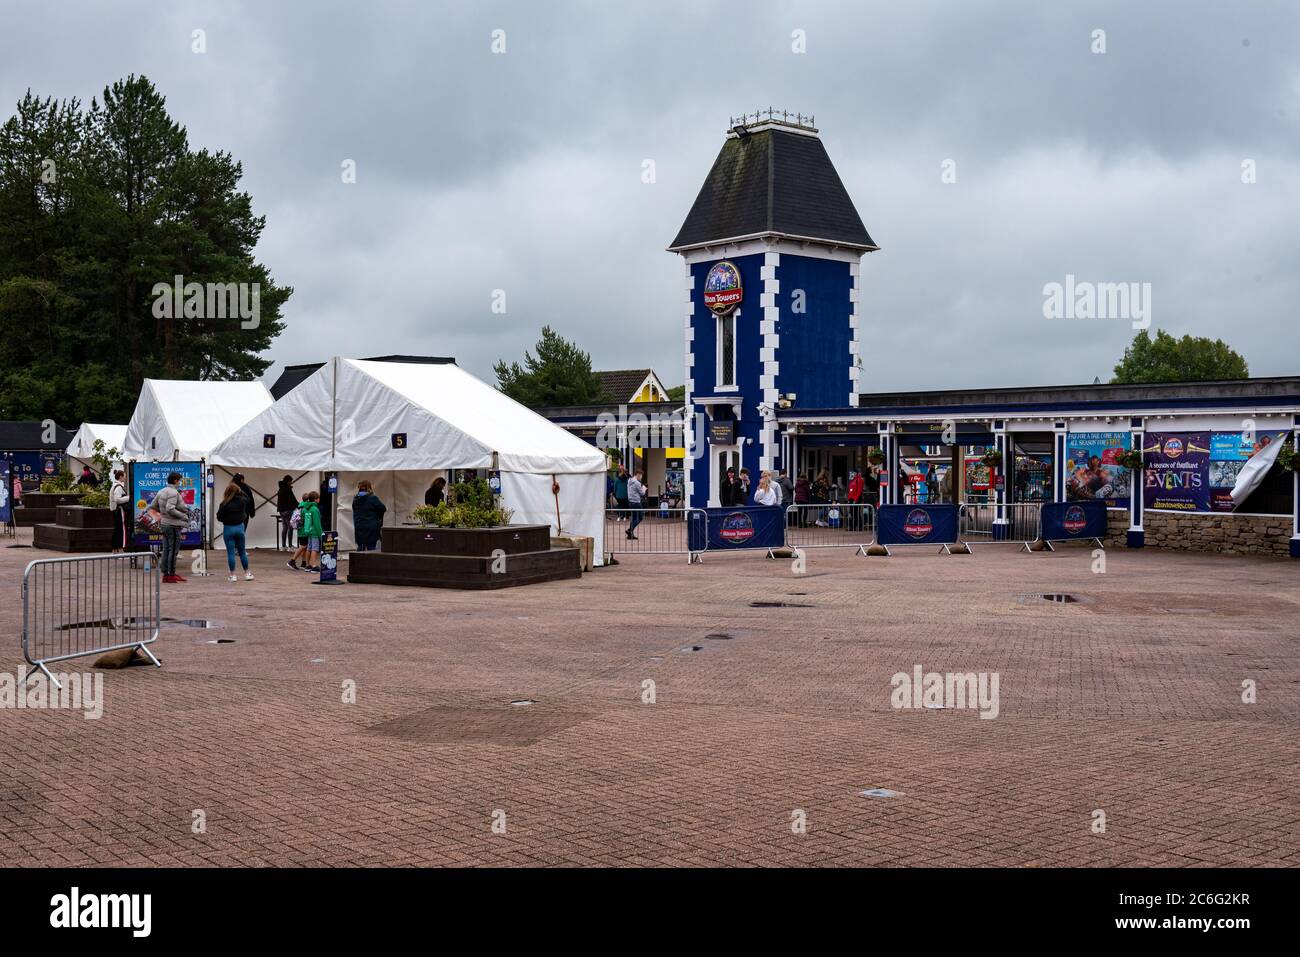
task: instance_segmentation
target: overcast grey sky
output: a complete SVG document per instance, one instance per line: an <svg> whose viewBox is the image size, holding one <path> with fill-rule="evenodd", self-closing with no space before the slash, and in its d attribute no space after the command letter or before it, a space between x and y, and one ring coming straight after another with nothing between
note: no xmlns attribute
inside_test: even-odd
<svg viewBox="0 0 1300 957"><path fill-rule="evenodd" d="M1105 381L1133 331L1127 321L1049 321L1043 318L1043 285L1073 274L1082 280L1151 282L1154 328L1223 338L1244 354L1254 375L1300 374L1300 4L1288 2L761 2L564 2L389 3L257 2L2 2L0 102L7 116L23 91L85 100L132 71L150 76L196 147L228 149L242 163L256 209L269 220L257 254L279 281L295 287L268 381L287 363L394 352L448 354L488 380L497 357L519 358L547 323L591 351L596 368L654 367L670 386L683 382L682 264L666 251L722 143L728 116L769 106L815 114L824 141L879 250L863 260L864 391ZM506 290L507 315L490 312L493 289ZM343 160L356 160L357 183L342 183ZM1242 184L1242 162L1255 161L1258 182ZM191 52L193 30L206 31L206 53ZM492 53L493 30L505 30L506 53ZM656 183L642 183L643 160L655 160ZM944 160L955 160L957 182L941 182ZM1091 52L1095 29L1105 30L1106 53ZM794 30L804 30L806 53L792 51Z"/></svg>

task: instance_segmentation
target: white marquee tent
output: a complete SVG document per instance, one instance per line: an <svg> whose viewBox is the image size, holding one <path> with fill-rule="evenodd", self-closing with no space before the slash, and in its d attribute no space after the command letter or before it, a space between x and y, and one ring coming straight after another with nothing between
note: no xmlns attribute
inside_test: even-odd
<svg viewBox="0 0 1300 957"><path fill-rule="evenodd" d="M83 466L90 465L93 470L94 441L103 439L105 452L115 448L119 450L118 461L122 460L122 451L128 426L111 424L83 423L66 450L70 469L75 476Z"/></svg>
<svg viewBox="0 0 1300 957"><path fill-rule="evenodd" d="M300 492L316 487L322 473L338 472L337 524L341 550L354 548L351 507L357 481L368 478L387 507L386 525L404 524L434 478L456 469L498 469L504 506L513 510L513 524L549 524L554 532L594 537L594 561L601 561L606 490L605 454L453 364L414 364L334 358L212 450L210 460L228 473L242 472L256 492L270 498L280 477L288 473Z"/></svg>
<svg viewBox="0 0 1300 957"><path fill-rule="evenodd" d="M245 423L272 405L274 400L262 382L202 381L146 379L126 432L122 447L123 458L141 461L204 461L216 445Z"/></svg>

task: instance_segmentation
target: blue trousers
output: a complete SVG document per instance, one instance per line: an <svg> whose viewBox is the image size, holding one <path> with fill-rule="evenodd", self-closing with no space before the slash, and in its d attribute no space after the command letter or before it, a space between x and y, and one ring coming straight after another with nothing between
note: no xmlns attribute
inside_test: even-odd
<svg viewBox="0 0 1300 957"><path fill-rule="evenodd" d="M229 570L233 573L235 569L235 558L237 553L244 570L248 571L249 565L246 550L245 524L236 525L223 527L223 541L225 545Z"/></svg>

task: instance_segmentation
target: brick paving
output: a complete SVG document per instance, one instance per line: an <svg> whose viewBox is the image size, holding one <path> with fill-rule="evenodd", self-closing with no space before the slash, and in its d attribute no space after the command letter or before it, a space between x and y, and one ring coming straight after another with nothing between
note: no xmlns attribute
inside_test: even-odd
<svg viewBox="0 0 1300 957"><path fill-rule="evenodd" d="M0 711L0 865L80 865L1294 865L1300 861L1300 643L1300 561L1112 549L1103 575L1082 547L1034 556L996 545L962 557L912 550L888 559L810 550L806 575L756 554L711 556L695 567L676 556L637 555L579 580L482 593L351 585L320 587L267 551L253 554L257 582L229 584L224 574L164 588L164 616L215 619L214 630L167 626L156 648L166 667L105 672L105 716L91 721L72 711ZM999 673L1000 715L989 721L968 710L893 710L889 678L918 664L928 671ZM0 547L2 671L18 670L22 565L50 553ZM1078 604L1021 602L1021 595L1075 593ZM1258 703L1242 704L1241 681L1257 681ZM858 795L872 786L900 792L885 800ZM1106 833L1092 833L1093 810L1106 812ZM806 814L807 833L791 833L794 811ZM356 704L342 703L344 681L356 682ZM655 681L656 703L641 703L645 680ZM206 813L206 834L191 829L195 809ZM504 812L505 834L492 833L496 811ZM811 607L750 607L755 600Z"/></svg>

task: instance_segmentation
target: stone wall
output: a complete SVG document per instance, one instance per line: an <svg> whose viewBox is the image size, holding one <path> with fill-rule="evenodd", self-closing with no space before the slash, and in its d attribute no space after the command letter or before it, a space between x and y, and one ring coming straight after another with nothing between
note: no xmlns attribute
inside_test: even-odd
<svg viewBox="0 0 1300 957"><path fill-rule="evenodd" d="M1262 516L1227 513L1219 514L1191 514L1146 510L1144 514L1145 546L1234 555L1266 555L1288 557L1293 522L1287 516ZM1111 511L1105 544L1109 547L1125 546L1129 517L1127 511Z"/></svg>

